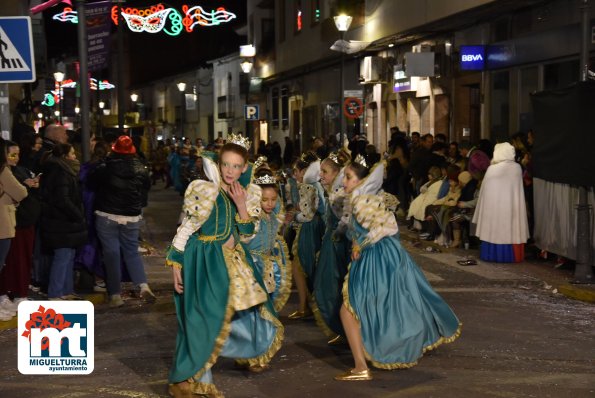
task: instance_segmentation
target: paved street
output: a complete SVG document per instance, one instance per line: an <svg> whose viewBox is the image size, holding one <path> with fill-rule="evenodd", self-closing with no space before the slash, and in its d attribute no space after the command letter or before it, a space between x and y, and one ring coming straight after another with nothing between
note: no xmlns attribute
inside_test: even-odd
<svg viewBox="0 0 595 398"><path fill-rule="evenodd" d="M423 269L430 281L453 308L463 323L463 334L458 340L426 355L415 368L406 370L374 372L375 380L368 382L335 382L333 376L353 365L347 347L329 348L324 337L313 321L288 321L287 316L295 307L294 295L281 315L287 333L284 346L273 360L270 371L257 375L234 369L233 361L221 360L214 368L215 381L228 398L243 397L431 397L595 397L595 305L569 299L555 292L549 278L564 278L563 272L532 264L459 266L456 262L464 254L478 254L472 251L431 253L404 240L405 244ZM159 297L155 305L143 305L131 297L122 309L113 310L102 304L96 305L95 371L90 376L22 376L17 369L16 329L0 330L0 397L167 397L166 380L175 342L176 321L171 296L170 269L163 267L163 252L175 230L181 199L175 192L158 187L151 192L149 207L145 211L147 225L143 238L156 248L145 258L151 284Z"/></svg>

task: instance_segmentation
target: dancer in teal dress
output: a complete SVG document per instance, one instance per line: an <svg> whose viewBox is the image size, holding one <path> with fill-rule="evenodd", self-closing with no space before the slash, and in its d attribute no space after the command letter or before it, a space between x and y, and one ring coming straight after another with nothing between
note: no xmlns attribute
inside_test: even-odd
<svg viewBox="0 0 595 398"><path fill-rule="evenodd" d="M261 205L262 211L260 217L258 232L252 237L248 244L249 250L256 267L262 275L267 291L271 296L276 311L280 312L288 300L291 290L291 270L288 266L288 250L284 240L278 233L284 221L285 216L279 195L279 188L275 177L272 171L265 167L257 169L252 182L262 189Z"/></svg>
<svg viewBox="0 0 595 398"><path fill-rule="evenodd" d="M208 157L203 155L205 171L210 181L196 180L190 183L184 197L184 208L185 216L167 253L166 262L173 268L174 294L178 323L178 332L173 364L169 377L169 394L177 398L194 394L213 397L222 396L213 383L211 369L219 356L239 359L239 363L256 372L263 370L280 347L283 337L283 327L279 321L261 276L255 268L246 246L240 242L240 237L253 235L260 211L261 189L257 186L249 183L251 175L247 161L247 139L232 135L229 143L223 146L220 153L219 167Z"/></svg>
<svg viewBox="0 0 595 398"><path fill-rule="evenodd" d="M339 314L343 300L342 295L342 287L349 260L350 243L345 235L348 226L349 212L347 205L346 195L342 186L344 166L349 159L349 155L341 151L332 153L321 163L320 180L328 195L324 217L326 226L316 267L314 279L314 288L311 299L311 306L317 324L330 339L329 345L339 344L345 342L343 337L344 333Z"/></svg>
<svg viewBox="0 0 595 398"><path fill-rule="evenodd" d="M343 289L344 302L341 311L341 318L355 362L355 368L335 377L336 380L345 381L372 380L372 374L367 365L366 359L375 367L383 369L409 368L415 365L424 352L453 341L460 335L461 324L449 306L431 287L421 271L399 242L397 224L393 213L387 211L383 195L377 195L375 191L367 191L360 186L368 173L364 159L359 157L345 169L344 189L348 193L352 193L351 200L352 215L349 233L353 241L352 260Z"/></svg>
<svg viewBox="0 0 595 398"><path fill-rule="evenodd" d="M295 216L294 225L298 225L293 247L293 260L292 271L299 298L299 306L297 310L289 315L288 319L300 319L311 316L312 312L308 305L308 300L313 289L314 275L317 254L320 249L323 232L320 210L324 199L321 195L322 188L319 182L320 162L314 153L305 153L296 163L294 170L294 176L298 182L299 198L298 210Z"/></svg>

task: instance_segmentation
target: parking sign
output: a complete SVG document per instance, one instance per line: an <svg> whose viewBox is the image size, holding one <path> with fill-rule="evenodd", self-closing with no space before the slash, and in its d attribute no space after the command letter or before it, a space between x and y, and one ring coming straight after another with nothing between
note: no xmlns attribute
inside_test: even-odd
<svg viewBox="0 0 595 398"><path fill-rule="evenodd" d="M246 120L259 120L259 105L245 105L244 108L244 115Z"/></svg>

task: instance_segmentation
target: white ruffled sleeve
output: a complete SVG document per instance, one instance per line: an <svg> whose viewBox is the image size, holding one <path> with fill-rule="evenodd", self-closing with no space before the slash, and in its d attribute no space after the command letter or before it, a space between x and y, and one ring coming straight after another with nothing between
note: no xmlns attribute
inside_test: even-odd
<svg viewBox="0 0 595 398"><path fill-rule="evenodd" d="M183 253L187 242L190 236L200 228L209 217L213 209L218 193L218 186L214 183L208 181L198 180L194 180L189 184L184 196L183 212L185 215L176 233L166 257L166 265L182 267L182 265L174 252Z"/></svg>
<svg viewBox="0 0 595 398"><path fill-rule="evenodd" d="M364 242L361 247L369 244L373 244L385 237L395 235L398 231L398 227L396 219L393 213L388 211L382 195L362 195L352 199L353 214L360 225L368 231Z"/></svg>

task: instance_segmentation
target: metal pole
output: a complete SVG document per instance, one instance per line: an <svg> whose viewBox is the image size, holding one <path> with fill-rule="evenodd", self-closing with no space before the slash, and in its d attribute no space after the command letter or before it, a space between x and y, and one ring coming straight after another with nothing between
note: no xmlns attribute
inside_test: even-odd
<svg viewBox="0 0 595 398"><path fill-rule="evenodd" d="M185 119L186 119L185 115L186 111L185 96L185 91L181 91L181 126L180 131L183 138L185 137L184 132Z"/></svg>
<svg viewBox="0 0 595 398"><path fill-rule="evenodd" d="M117 44L118 55L117 78L118 85L117 89L118 109L118 125L120 129L124 129L125 103L124 70L124 37L123 24L125 23L122 17L122 5L124 1L120 0L118 8Z"/></svg>
<svg viewBox="0 0 595 398"><path fill-rule="evenodd" d="M340 130L340 136L339 149L343 146L346 125L345 124L345 118L343 114L344 86L344 51L345 50L341 49L341 55L340 78L340 82L339 105ZM340 30L340 39L342 43L344 36L344 32Z"/></svg>
<svg viewBox="0 0 595 398"><path fill-rule="evenodd" d="M59 84L59 124L62 125L63 125L63 95L62 82L58 82Z"/></svg>
<svg viewBox="0 0 595 398"><path fill-rule="evenodd" d="M85 13L85 0L77 0L77 10L79 22L78 25L78 46L80 70L80 86L81 100L80 107L81 139L82 161L87 163L90 159L90 122L89 118L90 102L89 80L88 71L87 36L87 31Z"/></svg>
<svg viewBox="0 0 595 398"><path fill-rule="evenodd" d="M588 192L586 186L579 186L579 202L577 208L577 254L574 278L573 283L585 284L589 284L593 283L593 272L591 260L591 214L592 209L588 202ZM587 80L589 65L590 25L589 12L589 0L581 0L581 33L580 72L580 78L582 82Z"/></svg>

